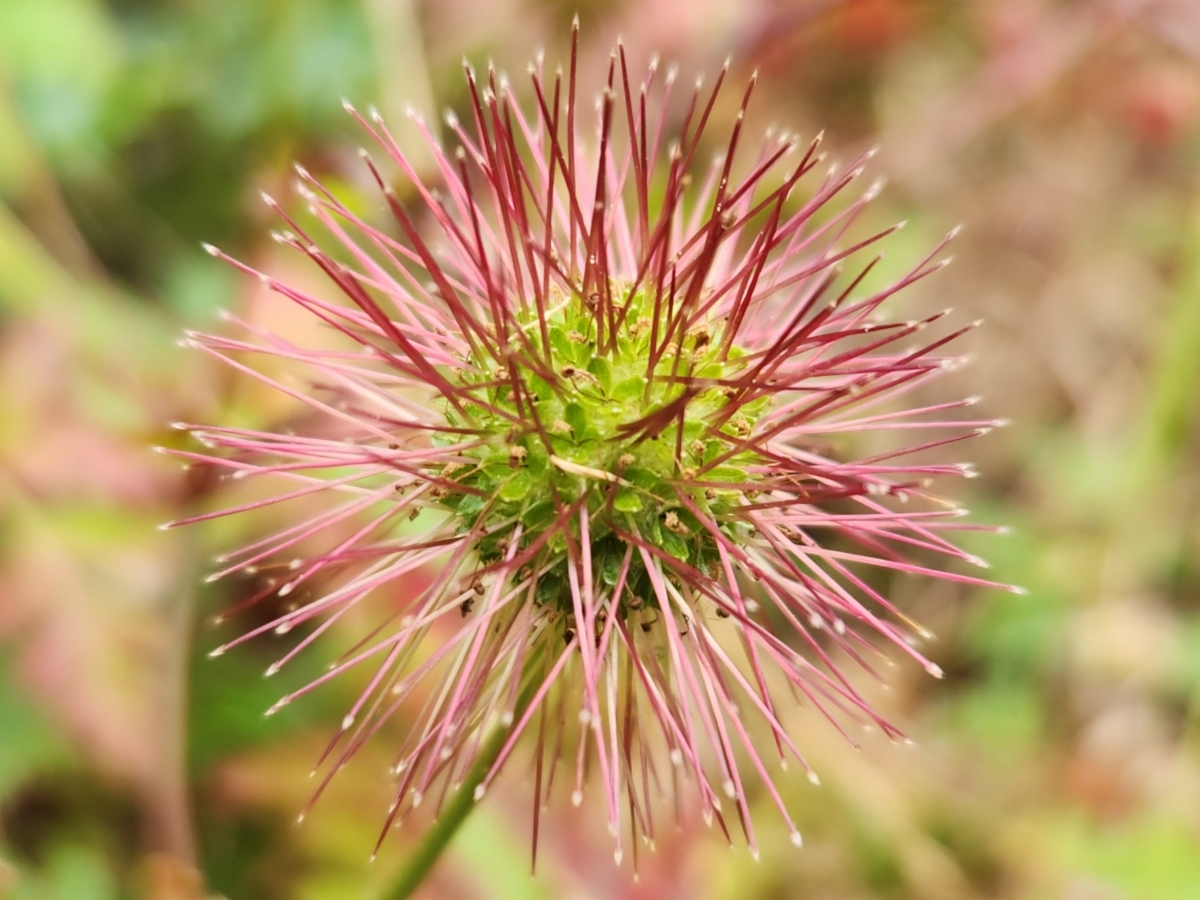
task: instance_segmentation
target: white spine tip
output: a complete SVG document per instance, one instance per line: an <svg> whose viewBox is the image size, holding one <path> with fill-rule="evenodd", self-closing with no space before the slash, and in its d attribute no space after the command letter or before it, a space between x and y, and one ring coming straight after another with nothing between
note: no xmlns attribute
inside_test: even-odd
<svg viewBox="0 0 1200 900"><path fill-rule="evenodd" d="M940 666L933 663L927 663L925 668L928 673L935 678L940 679L944 678L944 673Z"/></svg>
<svg viewBox="0 0 1200 900"><path fill-rule="evenodd" d="M305 820L307 814L304 812L300 812L297 817L297 824L302 824Z"/></svg>
<svg viewBox="0 0 1200 900"><path fill-rule="evenodd" d="M760 862L760 850L756 847L750 847L750 854L752 858L755 862Z"/></svg>
<svg viewBox="0 0 1200 900"><path fill-rule="evenodd" d="M733 781L727 778L723 783L723 791L729 799L736 799L737 795L736 787Z"/></svg>
<svg viewBox="0 0 1200 900"><path fill-rule="evenodd" d="M623 852L620 848L614 851L614 860L616 865L619 866L621 865L623 858Z"/></svg>
<svg viewBox="0 0 1200 900"><path fill-rule="evenodd" d="M821 781L819 775L814 771L809 771L807 774L807 779L812 785L817 786L821 786Z"/></svg>
<svg viewBox="0 0 1200 900"><path fill-rule="evenodd" d="M412 798L412 808L415 809L419 807L423 800L423 792L416 790L414 790Z"/></svg>
<svg viewBox="0 0 1200 900"><path fill-rule="evenodd" d="M341 97L341 103L343 107L347 112L352 114L356 111L355 108L349 99L345 97Z"/></svg>
<svg viewBox="0 0 1200 900"><path fill-rule="evenodd" d="M1011 593L1023 596L1028 594L1029 590L1023 586L1011 585L1007 587Z"/></svg>
<svg viewBox="0 0 1200 900"><path fill-rule="evenodd" d="M790 834L790 840L793 846L800 849L803 845L803 838L799 831L792 831Z"/></svg>
<svg viewBox="0 0 1200 900"><path fill-rule="evenodd" d="M961 223L953 228L948 232L946 236L947 240L952 240L958 236L961 232L964 226Z"/></svg>
<svg viewBox="0 0 1200 900"><path fill-rule="evenodd" d="M210 658L215 658L219 657L223 655L227 652L227 648L224 646L220 646L210 651L207 655Z"/></svg>
<svg viewBox="0 0 1200 900"><path fill-rule="evenodd" d="M582 709L579 713L578 718L580 724L586 726L590 724L592 720L592 715L590 711L586 709Z"/></svg>
<svg viewBox="0 0 1200 900"><path fill-rule="evenodd" d="M347 731L352 727L355 721L355 715L349 714L343 718L341 725L342 731Z"/></svg>
<svg viewBox="0 0 1200 900"><path fill-rule="evenodd" d="M282 666L280 662L274 662L264 671L264 677L270 678L279 672Z"/></svg>
<svg viewBox="0 0 1200 900"><path fill-rule="evenodd" d="M674 766L680 766L683 761L683 756L681 752L677 747L671 750L669 755L670 761Z"/></svg>
<svg viewBox="0 0 1200 900"><path fill-rule="evenodd" d="M202 243L201 245L203 250L211 256L218 256L220 253L219 249L215 246L209 243Z"/></svg>
<svg viewBox="0 0 1200 900"><path fill-rule="evenodd" d="M508 728L513 724L514 718L512 711L505 711L500 718L500 722L503 727Z"/></svg>
<svg viewBox="0 0 1200 900"><path fill-rule="evenodd" d="M577 790L572 792L571 801L573 806L578 807L582 804L583 796L581 791Z"/></svg>

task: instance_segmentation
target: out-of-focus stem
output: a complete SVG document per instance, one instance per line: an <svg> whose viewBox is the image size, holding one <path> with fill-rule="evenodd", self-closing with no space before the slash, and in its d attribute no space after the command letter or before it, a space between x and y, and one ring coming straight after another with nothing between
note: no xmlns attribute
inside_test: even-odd
<svg viewBox="0 0 1200 900"><path fill-rule="evenodd" d="M164 695L162 699L162 757L163 761L158 812L163 831L161 840L168 851L189 865L196 866L196 851L190 802L187 766L187 735L190 651L196 600L194 587L201 567L202 553L198 536L188 535L182 568L187 588L167 613L169 620L168 650L163 673Z"/></svg>
<svg viewBox="0 0 1200 900"><path fill-rule="evenodd" d="M477 803L475 793L503 748L513 725L496 727L486 741L457 791L443 809L438 819L425 835L394 882L380 896L380 900L407 900L421 884ZM532 697L532 690L525 690L519 696L513 716L514 723L519 721Z"/></svg>

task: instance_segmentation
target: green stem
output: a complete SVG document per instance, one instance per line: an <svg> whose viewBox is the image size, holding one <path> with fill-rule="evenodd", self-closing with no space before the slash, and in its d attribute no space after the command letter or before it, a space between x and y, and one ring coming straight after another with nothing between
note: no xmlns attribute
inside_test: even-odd
<svg viewBox="0 0 1200 900"><path fill-rule="evenodd" d="M513 725L498 727L487 739L460 786L415 850L395 882L380 895L380 900L407 900L420 885L476 805L475 790L480 785L503 748ZM521 692L513 712L513 724L521 719L533 693L529 688Z"/></svg>

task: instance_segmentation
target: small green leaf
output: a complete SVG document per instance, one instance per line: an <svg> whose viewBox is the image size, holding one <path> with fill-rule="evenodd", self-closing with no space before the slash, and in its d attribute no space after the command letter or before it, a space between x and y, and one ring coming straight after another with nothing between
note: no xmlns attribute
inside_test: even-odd
<svg viewBox="0 0 1200 900"><path fill-rule="evenodd" d="M613 501L614 509L621 512L630 513L635 513L643 510L643 505L641 497L635 489L622 487L618 490Z"/></svg>
<svg viewBox="0 0 1200 900"><path fill-rule="evenodd" d="M522 514L521 519L525 526L527 533L531 530L547 527L556 516L555 504L549 500L543 500L532 505Z"/></svg>
<svg viewBox="0 0 1200 900"><path fill-rule="evenodd" d="M583 408L580 404L572 402L567 404L564 410L564 419L571 428L575 439L579 440L583 438L587 430L587 415Z"/></svg>
<svg viewBox="0 0 1200 900"><path fill-rule="evenodd" d="M678 535L668 530L662 530L661 535L661 548L672 556L682 561L687 561L690 555L688 543Z"/></svg>
<svg viewBox="0 0 1200 900"><path fill-rule="evenodd" d="M619 578L622 560L618 554L614 553L608 553L602 559L600 565L600 573L601 581L606 585L610 587L614 586Z"/></svg>
<svg viewBox="0 0 1200 900"><path fill-rule="evenodd" d="M612 375L610 366L607 360L602 357L598 356L592 358L587 365L587 369L597 380L606 395L609 394L612 384Z"/></svg>
<svg viewBox="0 0 1200 900"><path fill-rule="evenodd" d="M543 402L551 399L554 395L554 390L550 384L536 374L526 372L523 373L527 387L532 394L537 397L538 401ZM456 440L458 436L453 436Z"/></svg>
<svg viewBox="0 0 1200 900"><path fill-rule="evenodd" d="M533 484L533 479L526 469L518 469L512 475L499 489L499 499L509 502L520 500L527 495Z"/></svg>
<svg viewBox="0 0 1200 900"><path fill-rule="evenodd" d="M625 479L636 486L645 490L651 490L657 486L660 480L659 475L648 469L636 466L631 466L624 471L622 475Z"/></svg>
<svg viewBox="0 0 1200 900"><path fill-rule="evenodd" d="M551 574L547 574L541 578L537 585L536 594L538 602L544 605L549 605L555 603L559 598L562 592L562 583L560 578Z"/></svg>
<svg viewBox="0 0 1200 900"><path fill-rule="evenodd" d="M615 400L622 402L632 401L641 397L645 387L645 381L643 377L639 376L625 379L616 384L609 395Z"/></svg>
<svg viewBox="0 0 1200 900"><path fill-rule="evenodd" d="M530 476L536 479L543 475L547 468L548 460L541 448L536 448L535 451L530 453L526 459L525 464Z"/></svg>
<svg viewBox="0 0 1200 900"><path fill-rule="evenodd" d="M712 482L724 483L741 485L746 483L748 479L747 473L742 469L726 466L718 466L702 474L698 480Z"/></svg>
<svg viewBox="0 0 1200 900"><path fill-rule="evenodd" d="M578 351L579 345L575 344L569 340L565 331L561 328L552 328L549 333L550 342L555 353L559 356L560 360L574 362Z"/></svg>
<svg viewBox="0 0 1200 900"><path fill-rule="evenodd" d="M474 494L467 494L462 497L457 506L457 511L460 516L467 517L472 517L478 515L483 508L484 504L484 498Z"/></svg>

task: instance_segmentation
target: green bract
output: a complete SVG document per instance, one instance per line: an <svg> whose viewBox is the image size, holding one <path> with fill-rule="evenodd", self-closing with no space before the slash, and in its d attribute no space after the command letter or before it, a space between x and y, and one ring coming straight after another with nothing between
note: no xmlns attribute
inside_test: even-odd
<svg viewBox="0 0 1200 900"><path fill-rule="evenodd" d="M458 381L483 403L461 413L446 406L448 425L478 434L484 444L462 453L463 461L446 466L436 497L460 519L459 533L474 529L482 534L475 545L482 565L498 562L519 523L523 550L551 530L540 556L536 602L568 612L573 606L565 575L569 538L578 539L578 527L561 528L565 510L580 502L587 504L592 557L599 585L615 586L627 546L621 535L635 535L691 567L705 572L718 563L715 538L680 498L681 493L729 536L748 527L737 518L738 498L752 479L746 470L762 458L741 444L770 400L766 398L726 412L732 385L745 367L743 350L723 346L721 323L693 329L666 348L650 372L653 299L635 292L608 350L597 350L596 315L578 295L564 299L545 315L553 380L521 364L518 340L509 343L518 356L512 369L493 358L468 358ZM634 598L620 606L656 605L640 556L633 554L629 576ZM534 358L544 359L542 331L535 312L521 327ZM512 382L512 370L519 376L520 404Z"/></svg>

